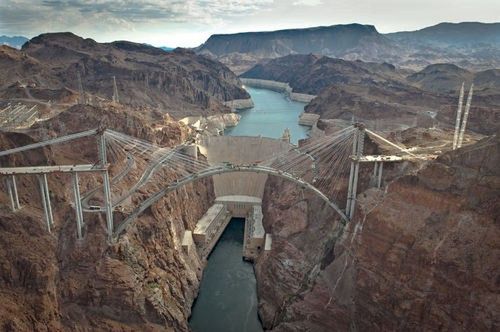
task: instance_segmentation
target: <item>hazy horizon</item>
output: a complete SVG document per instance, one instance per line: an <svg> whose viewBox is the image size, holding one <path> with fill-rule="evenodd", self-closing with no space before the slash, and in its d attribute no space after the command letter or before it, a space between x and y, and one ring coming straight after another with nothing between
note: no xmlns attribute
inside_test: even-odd
<svg viewBox="0 0 500 332"><path fill-rule="evenodd" d="M158 46L183 47L195 47L206 41L210 35L246 32L269 31L355 23L373 25L382 33L401 31L412 31L445 22L454 23L467 22L500 23L500 1L492 0L471 1L467 0L458 0L451 5L445 1L423 0L419 2L407 1L381 0L375 3L369 0L361 0L354 4L346 0L297 0L293 1L275 0L211 0L164 1L152 0L133 1L129 0L112 1L106 0L48 0L38 1L16 0L4 0L0 5L0 35L33 37L43 33L69 31L86 38L91 38L99 42L108 42L116 40L126 40Z"/></svg>

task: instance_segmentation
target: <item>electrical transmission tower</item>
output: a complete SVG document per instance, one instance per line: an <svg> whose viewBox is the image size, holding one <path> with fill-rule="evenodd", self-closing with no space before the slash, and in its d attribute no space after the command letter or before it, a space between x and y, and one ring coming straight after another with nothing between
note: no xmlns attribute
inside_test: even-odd
<svg viewBox="0 0 500 332"><path fill-rule="evenodd" d="M79 104L85 104L85 97L82 82L80 72L77 72L78 85L79 93Z"/></svg>
<svg viewBox="0 0 500 332"><path fill-rule="evenodd" d="M453 143L453 150L462 147L463 139L468 119L472 98L474 84L471 84L466 105L462 119L462 110L464 94L464 84L463 82L460 92L455 128Z"/></svg>
<svg viewBox="0 0 500 332"><path fill-rule="evenodd" d="M118 88L117 90L116 78L117 77L113 76L113 99L112 99L114 103L119 103Z"/></svg>

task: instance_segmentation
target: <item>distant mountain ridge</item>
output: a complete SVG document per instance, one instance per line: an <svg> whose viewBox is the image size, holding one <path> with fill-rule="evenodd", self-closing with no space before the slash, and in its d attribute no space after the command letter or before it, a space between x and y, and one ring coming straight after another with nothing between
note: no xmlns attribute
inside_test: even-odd
<svg viewBox="0 0 500 332"><path fill-rule="evenodd" d="M347 25L339 25L301 29L292 29L264 32L254 32L230 34L224 34L212 35L205 44L201 45L198 51L202 53L205 51L217 55L221 55L233 52L249 52L270 56L284 52L297 53L311 53L334 52L340 53L358 46L362 39L367 39L372 38L380 43L388 43L389 41L379 34L373 25L349 24ZM279 39L280 43L275 44Z"/></svg>
<svg viewBox="0 0 500 332"><path fill-rule="evenodd" d="M408 121L412 122L417 114L422 120L432 113L437 112L437 118L445 123L450 124L454 121L458 93L463 82L468 90L471 83L476 84L469 127L479 132L490 134L498 131L500 116L500 68L477 72L473 72L459 67L453 64L432 64L417 72L406 69L401 69L387 63L378 63L346 60L311 54L307 55L296 54L270 60L265 63L259 63L239 77L277 81L288 83L294 92L317 95L306 108L307 112L319 114L324 119L350 119L353 114L363 119L370 120L379 119Z"/></svg>
<svg viewBox="0 0 500 332"><path fill-rule="evenodd" d="M25 37L21 36L14 36L12 37L3 35L1 36L0 37L0 45L6 45L15 48L20 49L24 43L26 43L29 39Z"/></svg>
<svg viewBox="0 0 500 332"><path fill-rule="evenodd" d="M422 29L414 31L407 31L384 34L389 38L396 41L401 42L413 43L417 42L429 45L442 44L459 47L461 46L479 44L485 43L500 46L500 23L461 22L463 23L442 23Z"/></svg>
<svg viewBox="0 0 500 332"><path fill-rule="evenodd" d="M237 73L243 73L257 63L292 54L307 54L311 53L350 60L357 60L377 62L388 62L404 68L421 69L428 65L436 63L454 63L467 69L482 70L500 67L500 23L464 22L466 23L443 23L415 31L380 34L373 25L352 24L300 29L295 29L264 32L254 32L220 35L212 35L206 42L194 50L199 53L216 59L227 65Z"/></svg>
<svg viewBox="0 0 500 332"><path fill-rule="evenodd" d="M195 49L196 52L219 60L227 65L237 73L244 72L258 62L264 59L270 59L292 54L307 54L311 53L349 59L360 59L366 61L375 61L381 58L392 58L396 45L389 39L379 33L373 25L348 24L301 29L293 29L264 32L253 32L211 36L204 44Z"/></svg>

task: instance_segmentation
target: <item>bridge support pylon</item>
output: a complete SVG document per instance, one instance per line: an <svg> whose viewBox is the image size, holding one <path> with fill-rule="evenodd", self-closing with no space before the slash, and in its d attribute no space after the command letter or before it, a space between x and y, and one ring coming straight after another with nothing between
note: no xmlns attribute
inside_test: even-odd
<svg viewBox="0 0 500 332"><path fill-rule="evenodd" d="M77 236L78 240L83 238L82 232L83 226L83 216L81 200L80 193L79 184L78 173L74 172L72 175L75 206L76 215L77 227Z"/></svg>
<svg viewBox="0 0 500 332"><path fill-rule="evenodd" d="M362 124L356 124L354 125L357 129L354 134L353 143L353 156L355 157L351 162L351 166L349 180L347 200L346 209L346 215L350 220L353 217L355 209L355 205L357 193L357 189L359 169L359 157L361 157L363 153L364 143L365 129Z"/></svg>
<svg viewBox="0 0 500 332"><path fill-rule="evenodd" d="M52 210L51 206L49 188L48 189L47 174L43 174L38 176L39 183L41 195L45 218L47 226L49 233L51 232L51 228L54 224Z"/></svg>
<svg viewBox="0 0 500 332"><path fill-rule="evenodd" d="M104 204L105 209L108 240L112 242L114 230L113 219L113 209L111 199L111 194L109 173L107 169L103 171ZM107 161L105 130L102 130L98 138L99 157L100 161L101 167L105 168Z"/></svg>
<svg viewBox="0 0 500 332"><path fill-rule="evenodd" d="M8 191L10 199L11 204L11 208L13 212L20 209L21 208L20 206L17 188L15 176L13 175L6 179L6 184Z"/></svg>
<svg viewBox="0 0 500 332"><path fill-rule="evenodd" d="M376 185L379 190L381 188L382 180L383 166L383 162L380 161L380 162L375 161L374 164L374 168L372 180L372 185Z"/></svg>

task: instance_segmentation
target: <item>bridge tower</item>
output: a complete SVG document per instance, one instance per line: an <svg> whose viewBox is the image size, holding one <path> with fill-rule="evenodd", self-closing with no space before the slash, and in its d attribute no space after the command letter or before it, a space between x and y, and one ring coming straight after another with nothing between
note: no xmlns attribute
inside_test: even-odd
<svg viewBox="0 0 500 332"><path fill-rule="evenodd" d="M98 135L97 134L98 139L99 163L102 168L106 168L103 172L103 178L104 200L106 219L108 238L111 242L113 235L114 228L113 221L113 209L111 199L111 192L110 185L109 172L107 168L107 159L106 142L105 129L100 129Z"/></svg>
<svg viewBox="0 0 500 332"><path fill-rule="evenodd" d="M349 179L347 201L346 207L346 211L345 215L351 220L354 214L356 198L359 169L359 158L363 155L364 142L365 130L364 125L355 122L354 126L358 129L354 132L353 143L353 148L352 152L353 158L351 162L350 174Z"/></svg>
<svg viewBox="0 0 500 332"><path fill-rule="evenodd" d="M17 189L16 180L14 175L12 175L6 179L6 184L8 191L9 196L10 198L12 212L20 209L21 207L19 201L19 197Z"/></svg>

